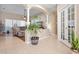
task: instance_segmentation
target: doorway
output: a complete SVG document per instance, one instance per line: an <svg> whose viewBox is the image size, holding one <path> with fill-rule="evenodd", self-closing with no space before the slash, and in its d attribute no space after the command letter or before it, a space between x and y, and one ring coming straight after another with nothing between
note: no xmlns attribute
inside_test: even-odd
<svg viewBox="0 0 79 59"><path fill-rule="evenodd" d="M61 12L61 41L65 43L66 45L70 47L71 45L72 38L72 34L75 29L75 6L73 5L68 5L68 6L64 8Z"/></svg>

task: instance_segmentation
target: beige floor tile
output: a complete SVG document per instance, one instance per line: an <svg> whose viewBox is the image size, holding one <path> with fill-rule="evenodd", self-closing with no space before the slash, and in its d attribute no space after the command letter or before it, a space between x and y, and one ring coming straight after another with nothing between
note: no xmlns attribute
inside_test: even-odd
<svg viewBox="0 0 79 59"><path fill-rule="evenodd" d="M28 53L26 54L33 53L39 53L43 54L46 53L59 54L71 54L72 52L70 49L63 44L57 40L55 36L51 36L45 39L41 40L40 40L38 45L35 45L27 44L20 39L16 37L9 36L5 37L6 36L0 36L0 53L5 53L5 54L9 53L13 54L16 53L14 54L18 53L16 54L21 53Z"/></svg>

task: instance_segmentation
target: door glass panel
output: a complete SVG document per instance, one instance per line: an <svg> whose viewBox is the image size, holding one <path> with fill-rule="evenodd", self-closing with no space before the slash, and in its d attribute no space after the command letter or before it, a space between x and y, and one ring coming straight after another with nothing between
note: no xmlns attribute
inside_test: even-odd
<svg viewBox="0 0 79 59"><path fill-rule="evenodd" d="M64 12L65 11L61 12L61 37L64 41L65 37L64 39L65 36L63 35L65 34L64 29Z"/></svg>
<svg viewBox="0 0 79 59"><path fill-rule="evenodd" d="M74 25L74 5L72 5L72 6L68 8L68 40L69 44L72 38L72 37L71 34L72 36L72 31L73 31L75 26Z"/></svg>

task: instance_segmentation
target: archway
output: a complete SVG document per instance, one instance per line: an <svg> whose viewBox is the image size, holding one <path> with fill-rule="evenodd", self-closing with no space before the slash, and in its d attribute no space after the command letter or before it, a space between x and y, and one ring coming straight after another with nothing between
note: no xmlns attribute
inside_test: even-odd
<svg viewBox="0 0 79 59"><path fill-rule="evenodd" d="M45 18L46 23L46 27L48 24L48 14L47 10L39 5L24 5L27 10L27 29L30 24L30 20L31 22L30 18L32 13L30 15L31 10L34 9L39 9L37 10L42 11L45 16L46 20ZM27 32L25 37L26 39L25 38L26 42L26 43L30 43L29 36L28 32ZM36 12L36 11L35 10L35 12ZM48 28L49 27L47 27L47 28Z"/></svg>
<svg viewBox="0 0 79 59"><path fill-rule="evenodd" d="M48 26L48 14L49 14L47 10L43 7L39 5L34 4L36 5L34 5L30 4L26 5L27 4L24 5L27 10L27 28L29 26L30 22L30 10L33 8L39 8L37 9L42 10L46 17L46 23Z"/></svg>

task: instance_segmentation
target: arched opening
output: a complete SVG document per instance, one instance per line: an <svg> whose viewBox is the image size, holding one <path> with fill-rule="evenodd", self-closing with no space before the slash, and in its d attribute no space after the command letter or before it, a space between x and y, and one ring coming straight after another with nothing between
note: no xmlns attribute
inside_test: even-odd
<svg viewBox="0 0 79 59"><path fill-rule="evenodd" d="M27 20L26 18L27 22L27 25L29 25L30 20L31 22L30 17L43 13L41 14L44 14L45 18L46 16L45 22L46 20L46 25L48 25L48 14L49 14L47 10L41 6L39 5L31 5L33 4L29 5L30 4L26 5L27 4L24 5L26 10L27 10ZM32 12L32 10L33 10L33 11ZM37 13L37 11L38 11L38 12ZM34 13L36 14L33 14Z"/></svg>
<svg viewBox="0 0 79 59"><path fill-rule="evenodd" d="M47 28L47 18L45 17L47 17L45 12L43 12L45 11L41 9L36 7L32 7L30 10L30 14L29 12L30 16L30 21L31 23L35 23L40 24L40 28L45 29Z"/></svg>
<svg viewBox="0 0 79 59"><path fill-rule="evenodd" d="M32 23L40 24L40 29L44 29L41 31L41 33L44 33L44 34L39 34L42 36L45 34L45 29L49 28L47 27L47 24L48 24L48 13L47 13L47 10L40 6L40 5L29 5L29 6L27 5L28 7L27 7L27 29L31 23ZM27 43L30 43L30 39L29 38L30 35L28 34L28 32L27 32L25 37L28 38L26 39ZM41 37L42 39L43 37ZM45 35L46 38L46 35ZM40 37L40 36L39 37Z"/></svg>

